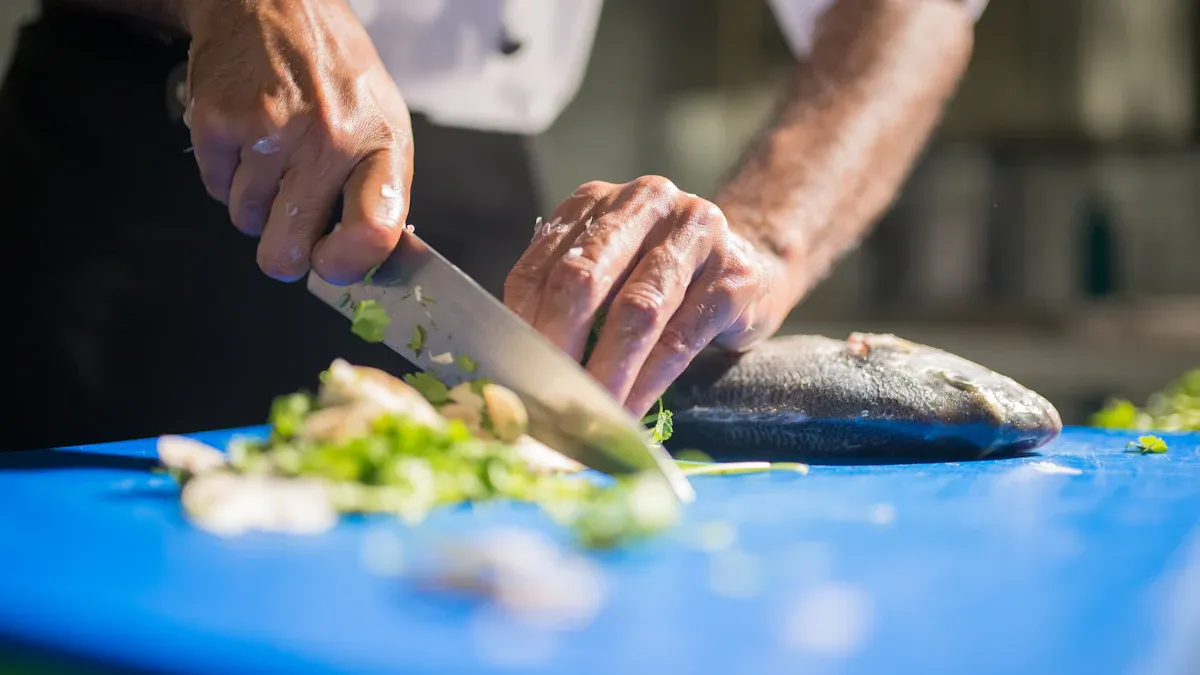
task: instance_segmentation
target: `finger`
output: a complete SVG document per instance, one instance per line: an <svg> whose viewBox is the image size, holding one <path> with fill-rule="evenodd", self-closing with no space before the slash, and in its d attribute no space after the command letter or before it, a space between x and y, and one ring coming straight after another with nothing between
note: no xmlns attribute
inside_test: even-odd
<svg viewBox="0 0 1200 675"><path fill-rule="evenodd" d="M771 311L769 302L774 295L771 280L785 278L786 271L778 268L782 264L777 258L760 256L743 238L732 234L729 238L730 253L734 262L728 273L732 277L739 271L751 267L757 271L747 292L747 304L738 316L712 340L712 345L731 351L742 351L776 332L788 313Z"/></svg>
<svg viewBox="0 0 1200 675"><path fill-rule="evenodd" d="M658 225L670 220L677 189L665 179L640 179L626 185L605 213L594 212L594 218L563 254L548 265L533 326L578 361L582 358L597 313L611 294L630 274L650 232Z"/></svg>
<svg viewBox="0 0 1200 675"><path fill-rule="evenodd" d="M722 260L716 264L706 265L697 281L690 287L679 308L667 323L640 369L625 402L626 407L636 415L644 415L688 366L698 353L747 315L753 313L753 302L759 295L759 276L742 261Z"/></svg>
<svg viewBox="0 0 1200 675"><path fill-rule="evenodd" d="M296 281L309 271L313 248L327 225L338 193L350 172L349 166L338 164L326 171L313 170L311 166L295 167L285 172L280 183L279 193L272 203L270 214L262 234L257 253L258 265L267 276L282 281Z"/></svg>
<svg viewBox="0 0 1200 675"><path fill-rule="evenodd" d="M230 195L233 177L240 161L241 145L233 136L209 120L209 116L193 108L190 132L194 155L202 181L208 194L214 199L226 205L230 204Z"/></svg>
<svg viewBox="0 0 1200 675"><path fill-rule="evenodd" d="M504 303L529 323L533 323L536 317L539 293L545 279L550 262L559 258L567 251L581 229L589 226L592 213L605 210L617 193L615 184L594 181L581 186L566 200L557 207L549 220L536 223L530 245L512 269L506 279L504 289Z"/></svg>
<svg viewBox="0 0 1200 675"><path fill-rule="evenodd" d="M344 187L342 221L328 236L318 242L314 251L313 266L320 276L331 283L346 284L359 281L375 266L385 261L394 249L403 233L409 207L409 192L412 178L411 155L398 148L377 150L358 163Z"/></svg>
<svg viewBox="0 0 1200 675"><path fill-rule="evenodd" d="M279 190L279 184L285 169L288 155L281 151L281 144L277 135L266 135L241 150L239 163L232 179L229 202L229 212L232 223L242 232L251 236L261 235L269 217L273 201Z"/></svg>
<svg viewBox="0 0 1200 675"><path fill-rule="evenodd" d="M650 249L615 296L587 367L588 371L620 401L624 401L634 385L645 362L660 339L668 323L685 300L686 293L710 253L717 230L713 220L716 207L697 199L681 211L661 244Z"/></svg>

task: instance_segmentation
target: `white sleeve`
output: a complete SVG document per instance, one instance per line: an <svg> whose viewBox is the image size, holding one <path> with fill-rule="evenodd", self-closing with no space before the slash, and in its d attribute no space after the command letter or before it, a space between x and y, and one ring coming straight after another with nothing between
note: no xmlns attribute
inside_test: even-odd
<svg viewBox="0 0 1200 675"><path fill-rule="evenodd" d="M837 0L768 0L768 1L794 54L798 56L806 56L811 52L816 26L821 17ZM981 16L989 0L960 0L976 20Z"/></svg>

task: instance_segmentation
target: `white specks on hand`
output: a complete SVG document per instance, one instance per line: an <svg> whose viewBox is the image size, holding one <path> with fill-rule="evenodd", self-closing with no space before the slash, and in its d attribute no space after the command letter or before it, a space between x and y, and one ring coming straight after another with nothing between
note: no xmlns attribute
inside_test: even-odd
<svg viewBox="0 0 1200 675"><path fill-rule="evenodd" d="M286 206L286 212L289 217L293 217L297 216L299 212L299 206L293 203L288 203Z"/></svg>
<svg viewBox="0 0 1200 675"><path fill-rule="evenodd" d="M845 583L829 582L809 589L799 598L783 625L784 632L782 638L784 646L794 650L832 658L842 658L849 657L866 645L874 624L874 607L871 597L862 589Z"/></svg>
<svg viewBox="0 0 1200 675"><path fill-rule="evenodd" d="M293 262L297 262L303 257L303 253L302 249L298 246L293 246L289 252L289 256Z"/></svg>
<svg viewBox="0 0 1200 675"><path fill-rule="evenodd" d="M272 136L268 136L259 139L252 144L251 148L253 152L264 155L269 155L277 153L280 149L280 145L278 139Z"/></svg>
<svg viewBox="0 0 1200 675"><path fill-rule="evenodd" d="M401 215L404 205L403 189L391 184L383 184L380 189L380 193L383 199L377 208L377 215L382 224L388 227L404 226L401 222Z"/></svg>
<svg viewBox="0 0 1200 675"><path fill-rule="evenodd" d="M583 250L582 247L572 247L566 252L565 257L569 259L579 258L582 254Z"/></svg>

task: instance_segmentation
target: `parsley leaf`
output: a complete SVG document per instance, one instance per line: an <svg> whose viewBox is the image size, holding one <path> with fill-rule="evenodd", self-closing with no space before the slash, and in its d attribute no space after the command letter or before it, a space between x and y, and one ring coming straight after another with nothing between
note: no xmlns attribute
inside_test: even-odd
<svg viewBox="0 0 1200 675"><path fill-rule="evenodd" d="M1168 447L1166 443L1163 439L1156 436L1145 435L1140 437L1135 441L1130 441L1127 445L1126 452L1132 452L1140 454L1160 454L1168 452Z"/></svg>
<svg viewBox="0 0 1200 675"><path fill-rule="evenodd" d="M459 369L467 373L472 373L476 372L478 365L475 361L468 356L464 355L460 355L457 360L457 364Z"/></svg>
<svg viewBox="0 0 1200 675"><path fill-rule="evenodd" d="M404 381L414 388L432 404L439 405L449 401L449 388L434 376L426 372L404 375Z"/></svg>
<svg viewBox="0 0 1200 675"><path fill-rule="evenodd" d="M385 309L373 300L365 300L358 303L354 309L351 329L353 333L368 342L376 343L383 342L390 319Z"/></svg>
<svg viewBox="0 0 1200 675"><path fill-rule="evenodd" d="M426 335L423 327L419 325L414 325L412 333L412 337L410 341L406 346L411 350L419 357L423 349Z"/></svg>
<svg viewBox="0 0 1200 675"><path fill-rule="evenodd" d="M645 424L654 424L652 434L655 442L662 444L673 435L673 413L669 410L665 409L663 400L661 397L658 401L658 409L656 413L649 414L641 420Z"/></svg>

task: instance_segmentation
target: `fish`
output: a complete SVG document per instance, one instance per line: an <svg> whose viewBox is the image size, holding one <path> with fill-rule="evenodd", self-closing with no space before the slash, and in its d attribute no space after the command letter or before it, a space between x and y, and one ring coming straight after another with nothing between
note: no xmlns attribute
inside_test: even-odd
<svg viewBox="0 0 1200 675"><path fill-rule="evenodd" d="M766 340L743 352L703 351L674 383L668 404L674 415L674 434L667 444L668 450L697 449L718 460L745 459L832 464L956 461L1018 455L1048 444L1062 432L1061 416L1048 400L1006 376L954 354L888 334L852 333L845 341L818 335L791 335Z"/></svg>

